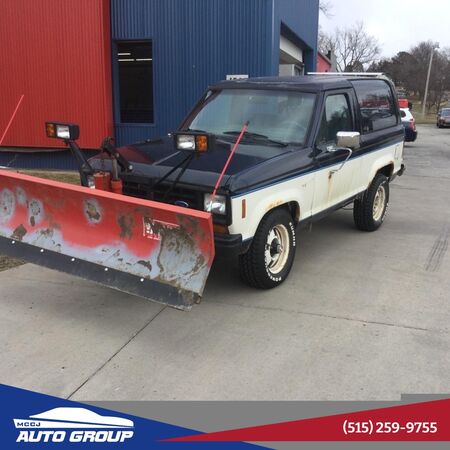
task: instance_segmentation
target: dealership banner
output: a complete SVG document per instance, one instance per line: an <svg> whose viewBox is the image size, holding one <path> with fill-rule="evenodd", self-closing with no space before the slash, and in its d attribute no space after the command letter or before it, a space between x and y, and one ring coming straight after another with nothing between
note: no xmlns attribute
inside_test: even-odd
<svg viewBox="0 0 450 450"><path fill-rule="evenodd" d="M0 384L0 449L31 448L112 448L223 449L245 448L304 449L327 448L339 449L392 448L450 448L450 396L441 398L405 397L400 402L99 402L84 404Z"/></svg>

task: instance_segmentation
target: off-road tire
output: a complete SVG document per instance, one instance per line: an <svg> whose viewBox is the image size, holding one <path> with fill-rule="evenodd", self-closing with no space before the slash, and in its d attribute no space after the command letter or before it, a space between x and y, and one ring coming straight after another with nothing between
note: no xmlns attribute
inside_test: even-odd
<svg viewBox="0 0 450 450"><path fill-rule="evenodd" d="M353 212L354 220L356 227L361 230L371 232L376 231L384 222L389 206L389 180L385 175L377 174L370 186L360 199L355 200ZM384 194L383 209L374 218L374 206L379 189L384 189Z"/></svg>
<svg viewBox="0 0 450 450"><path fill-rule="evenodd" d="M241 279L247 284L258 289L271 289L277 287L285 281L291 270L295 256L296 244L296 228L294 220L288 210L283 208L279 208L267 214L261 221L248 251L239 257L239 266ZM288 251L288 255L284 254L280 264L279 271L275 274L272 272L266 259L266 251L273 247L268 245L270 238L279 231L290 242L282 248Z"/></svg>

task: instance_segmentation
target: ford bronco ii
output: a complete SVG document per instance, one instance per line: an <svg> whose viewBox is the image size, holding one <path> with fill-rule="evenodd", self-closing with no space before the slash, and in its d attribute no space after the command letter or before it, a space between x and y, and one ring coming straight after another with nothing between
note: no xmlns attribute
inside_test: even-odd
<svg viewBox="0 0 450 450"><path fill-rule="evenodd" d="M210 87L173 136L124 147L118 151L133 165L133 171L121 173L124 194L170 203L195 209L210 211L213 215L216 253L223 256L238 256L241 276L250 285L264 289L276 287L287 278L293 264L296 247L301 244L296 237L297 226L319 219L353 202L356 228L366 231L375 231L383 224L389 204L389 182L404 172L403 157L404 131L393 84L385 78L313 75L288 78L261 78L222 82ZM244 124L248 124L223 178L217 195L212 199L211 192ZM198 136L206 136L210 146L205 153L193 158L181 169L186 150L194 150ZM104 162L98 158L89 162L99 169Z"/></svg>

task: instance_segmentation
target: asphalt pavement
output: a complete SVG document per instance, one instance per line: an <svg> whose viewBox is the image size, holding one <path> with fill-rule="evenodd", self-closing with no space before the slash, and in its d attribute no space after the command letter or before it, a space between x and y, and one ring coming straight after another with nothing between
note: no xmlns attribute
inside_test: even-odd
<svg viewBox="0 0 450 450"><path fill-rule="evenodd" d="M406 174L392 183L389 213L384 226L374 234L355 230L351 210L342 210L299 234L299 245L294 268L287 282L274 291L253 290L239 282L236 266L219 262L214 266L202 303L188 313L174 310L85 281L28 264L0 273L0 382L53 395L80 400L399 400L402 394L450 394L450 258L448 252L450 224L450 130L420 125L418 141L405 147Z"/></svg>

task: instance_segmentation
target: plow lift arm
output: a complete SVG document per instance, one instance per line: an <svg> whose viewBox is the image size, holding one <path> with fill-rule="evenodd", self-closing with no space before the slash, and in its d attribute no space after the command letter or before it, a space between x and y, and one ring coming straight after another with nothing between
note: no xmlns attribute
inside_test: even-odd
<svg viewBox="0 0 450 450"><path fill-rule="evenodd" d="M46 124L47 136L63 140L69 147L78 163L82 187L30 176L0 169L0 253L23 259L30 262L97 282L103 285L159 302L180 309L188 310L201 298L214 258L214 239L211 213L153 201L131 197L106 190L95 189L92 179L99 175L93 168L76 142L80 131L77 125L51 122ZM132 167L115 148L110 138L103 140L101 150L109 155L112 161L112 182L121 180L119 170L130 171ZM193 148L185 148L188 153L206 151L209 143L205 136L195 136ZM179 144L186 145L180 137L174 136ZM185 160L186 168L191 156Z"/></svg>
<svg viewBox="0 0 450 450"><path fill-rule="evenodd" d="M46 123L47 137L58 137L63 136L63 141L70 150L74 158L77 162L78 170L80 177L81 185L85 187L94 187L93 177L96 173L80 148L76 141L79 136L79 126L71 124ZM125 172L133 171L133 167L116 148L113 143L113 138L107 137L102 142L100 148L101 152L106 153L112 161L112 180L118 182L120 179L118 165ZM61 126L66 132L61 133Z"/></svg>

